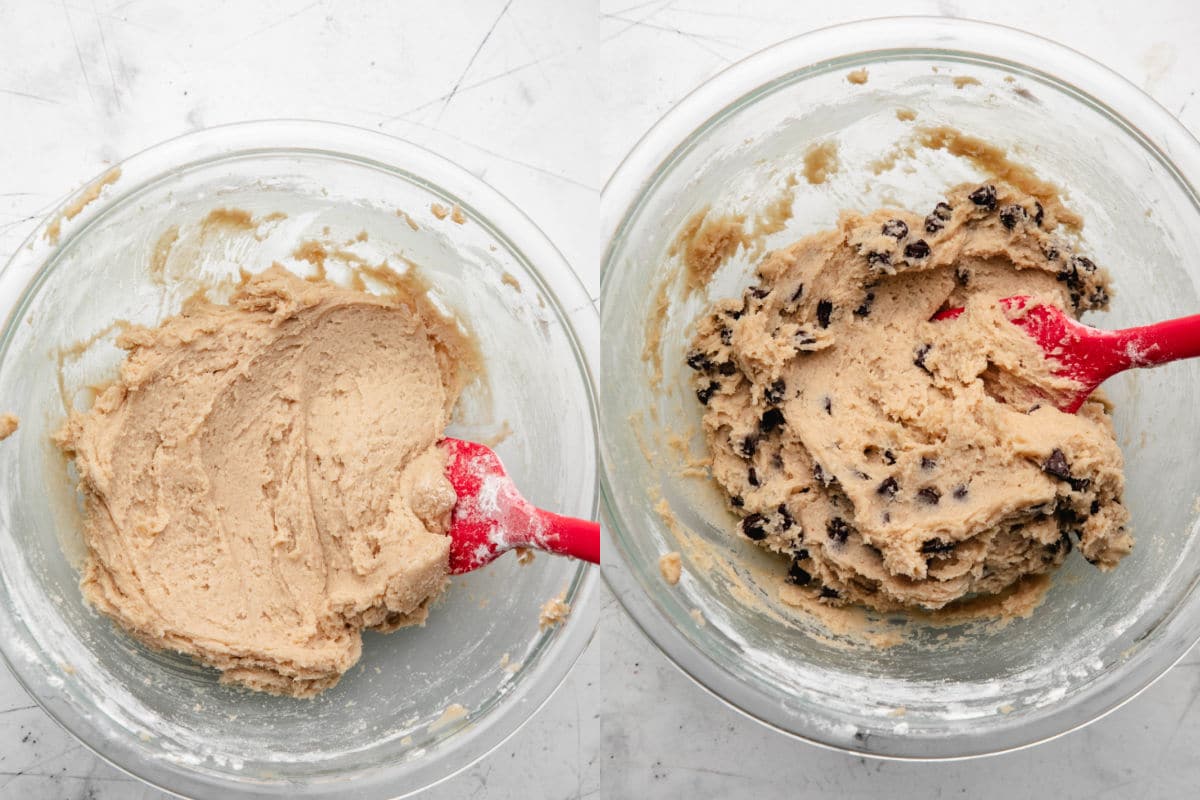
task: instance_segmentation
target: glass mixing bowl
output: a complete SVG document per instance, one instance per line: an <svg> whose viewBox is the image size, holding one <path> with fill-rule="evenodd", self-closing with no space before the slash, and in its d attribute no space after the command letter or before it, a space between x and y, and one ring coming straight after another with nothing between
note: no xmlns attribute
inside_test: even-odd
<svg viewBox="0 0 1200 800"><path fill-rule="evenodd" d="M876 175L868 166L920 124L947 124L1007 148L1011 158L1068 190L1068 204L1084 216L1083 248L1112 271L1117 292L1111 312L1094 321L1111 328L1184 315L1199 310L1200 209L1194 187L1200 176L1200 145L1164 110L1123 79L1077 53L1032 35L985 24L947 19L908 18L866 21L819 31L782 43L730 68L688 96L641 140L612 177L602 196L603 234L608 243L602 265L602 483L606 520L602 567L607 581L633 618L675 663L708 690L760 721L802 738L849 751L901 758L950 758L1001 751L1046 739L1094 720L1136 694L1171 666L1200 636L1199 466L1191 451L1200 437L1200 420L1192 409L1200 368L1195 362L1124 375L1107 386L1126 460L1127 498L1139 544L1114 572L1102 575L1076 555L1059 571L1044 602L1028 620L938 628L909 621L901 643L884 649L827 629L778 603L774 592L787 563L730 534L733 522L710 481L681 474L682 455L666 434L680 433L694 455L704 450L684 356L691 323L709 300L668 287L662 331L663 388L651 387L652 364L643 360L648 319L660 312L656 290L671 271L670 243L686 219L702 208L753 214L778 195L789 172L803 173L803 153L814 142L836 140L841 168L825 184L796 186L790 221L766 241L767 250L833 226L841 208L932 208L948 186L983 177L971 164L941 151L919 150ZM750 283L754 263L742 250L718 273L710 297L736 296ZM660 577L656 559L671 549L682 551L684 578L672 587ZM676 518L669 521L654 510L660 494ZM848 72L866 68L864 85L848 83ZM897 118L898 107L917 112L913 122Z"/></svg>
<svg viewBox="0 0 1200 800"><path fill-rule="evenodd" d="M225 798L233 790L274 797L392 797L417 791L461 770L501 743L545 702L585 647L595 629L598 572L574 561L543 556L522 568L511 555L474 574L455 578L424 627L364 636L363 658L336 687L311 700L277 698L218 684L216 674L177 654L149 652L83 603L77 584L81 548L77 504L66 463L49 441L69 405L87 405L88 386L113 377L122 354L111 345L116 318L151 325L174 312L196 286L282 261L306 238L343 242L368 260L405 258L419 265L436 299L474 329L487 369L460 401L450 435L482 438L512 431L496 448L525 496L541 506L593 519L598 501L594 399L587 350L596 341L598 321L593 305L560 254L528 218L487 185L436 155L390 137L337 125L273 121L223 127L165 142L120 164L120 178L65 226L61 243L53 247L45 236L65 210L72 213L89 195L86 187L43 223L0 274L0 409L18 414L21 429L0 447L0 649L22 683L50 714L98 754L152 784L187 796ZM220 207L286 215L239 236L188 239L198 220ZM565 589L574 611L563 626L539 631L539 606ZM156 242L176 224L195 248L187 258L155 262ZM433 203L464 210L465 224L435 218Z"/></svg>

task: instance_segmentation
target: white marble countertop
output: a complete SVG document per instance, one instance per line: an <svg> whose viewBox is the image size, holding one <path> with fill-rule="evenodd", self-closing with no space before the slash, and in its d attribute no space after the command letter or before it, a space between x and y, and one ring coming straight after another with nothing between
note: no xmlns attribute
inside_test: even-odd
<svg viewBox="0 0 1200 800"><path fill-rule="evenodd" d="M690 89L726 65L768 44L813 28L861 17L914 13L971 16L1030 29L1096 57L1142 87L1195 131L1200 131L1200 108L1190 76L1200 74L1200 17L1189 0L1125 0L1106 2L904 0L821 4L776 0L601 0L596 4L557 0L446 0L389 5L359 0L273 0L237 4L211 0L63 0L59 2L0 2L0 29L6 32L0 75L0 257L6 259L58 199L114 161L167 137L225 122L272 117L332 119L384 131L423 144L466 166L521 206L564 252L595 298L599 289L595 211L602 182L643 131ZM1200 779L1200 707L1200 652L1194 652L1143 695L1101 721L1044 746L984 760L932 765L891 763L835 754L791 740L742 717L697 687L670 664L607 597L594 642L559 692L523 730L482 762L424 795L429 798L528 798L826 797L1003 798L1024 796L1165 798L1192 794ZM48 718L0 668L0 798L138 800L162 797L94 757Z"/></svg>

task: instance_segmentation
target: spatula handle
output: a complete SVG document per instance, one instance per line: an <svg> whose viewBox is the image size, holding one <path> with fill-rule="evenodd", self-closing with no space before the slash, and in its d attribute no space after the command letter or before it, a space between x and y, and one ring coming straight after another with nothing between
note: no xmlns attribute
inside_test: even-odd
<svg viewBox="0 0 1200 800"><path fill-rule="evenodd" d="M600 563L600 525L596 522L569 517L539 509L535 512L544 526L547 534L541 543L535 546L556 554L569 556L592 563Z"/></svg>
<svg viewBox="0 0 1200 800"><path fill-rule="evenodd" d="M1126 367L1139 367L1154 366L1185 358L1200 357L1200 315L1193 315L1139 327L1127 329L1117 332L1118 337L1125 345Z"/></svg>

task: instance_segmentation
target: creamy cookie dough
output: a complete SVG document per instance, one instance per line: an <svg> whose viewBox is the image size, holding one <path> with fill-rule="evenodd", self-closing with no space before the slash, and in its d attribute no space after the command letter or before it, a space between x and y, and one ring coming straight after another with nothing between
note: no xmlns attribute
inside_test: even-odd
<svg viewBox="0 0 1200 800"><path fill-rule="evenodd" d="M958 188L926 215L894 210L843 214L836 230L816 234L765 257L743 298L719 301L700 322L689 354L714 473L739 519L738 533L791 560L786 579L793 587L827 604L857 603L883 610L916 607L936 610L968 596L996 594L1060 565L1074 547L1101 570L1111 569L1130 549L1121 454L1114 437L1109 405L1098 392L1074 416L1055 409L1055 392L1069 388L1032 342L1000 312L996 299L1021 293L1078 313L1108 307L1109 275L1053 233L1070 212L998 182ZM931 322L937 311L962 305L968 311L956 320Z"/></svg>
<svg viewBox="0 0 1200 800"><path fill-rule="evenodd" d="M443 474L444 457L436 445L466 376L460 365L465 343L454 325L437 314L418 291L384 297L296 277L278 266L244 282L226 306L198 300L156 329L131 328L118 341L128 352L117 380L101 392L89 412L73 414L55 439L75 462L85 503L86 560L81 585L86 600L151 647L181 651L222 671L222 680L273 693L308 697L333 685L360 657L362 628L388 631L425 621L430 603L447 584L449 541L445 534L456 495Z"/></svg>

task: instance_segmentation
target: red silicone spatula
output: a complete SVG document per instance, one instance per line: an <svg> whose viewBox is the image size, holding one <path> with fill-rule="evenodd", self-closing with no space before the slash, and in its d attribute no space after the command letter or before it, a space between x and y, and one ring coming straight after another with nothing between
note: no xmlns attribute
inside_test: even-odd
<svg viewBox="0 0 1200 800"><path fill-rule="evenodd" d="M1200 314L1144 326L1114 331L1099 330L1081 323L1056 306L1040 303L1029 297L1015 296L999 300L1013 323L1024 330L1048 356L1062 366L1055 373L1079 383L1082 388L1059 403L1059 409L1073 414L1094 390L1108 378L1127 369L1155 366L1180 359L1200 356ZM954 319L963 312L963 308L952 308L934 315L935 320Z"/></svg>
<svg viewBox="0 0 1200 800"><path fill-rule="evenodd" d="M536 508L522 497L495 453L485 445L446 437L440 444L447 456L446 474L458 497L451 523L450 573L461 574L482 567L512 548L527 547L598 563L600 554L599 523L567 517Z"/></svg>

